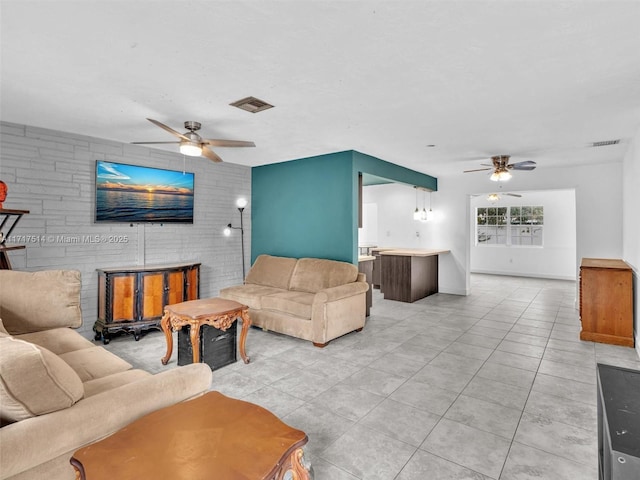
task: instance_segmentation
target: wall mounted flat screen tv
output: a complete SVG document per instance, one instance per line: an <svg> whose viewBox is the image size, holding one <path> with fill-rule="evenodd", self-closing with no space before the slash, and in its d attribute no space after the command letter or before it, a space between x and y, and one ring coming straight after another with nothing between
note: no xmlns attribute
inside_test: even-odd
<svg viewBox="0 0 640 480"><path fill-rule="evenodd" d="M157 223L193 223L194 195L194 173L176 171L97 160L95 182L96 187L95 218L96 222Z"/></svg>

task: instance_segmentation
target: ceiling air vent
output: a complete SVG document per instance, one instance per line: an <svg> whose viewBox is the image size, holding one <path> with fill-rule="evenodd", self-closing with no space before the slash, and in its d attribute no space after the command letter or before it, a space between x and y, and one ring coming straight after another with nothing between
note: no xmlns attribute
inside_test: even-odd
<svg viewBox="0 0 640 480"><path fill-rule="evenodd" d="M252 113L256 113L273 107L274 106L254 97L247 97L232 103L230 105Z"/></svg>
<svg viewBox="0 0 640 480"><path fill-rule="evenodd" d="M609 146L619 144L621 140L619 139L615 139L617 140L611 140L594 142L592 143L592 147L596 147Z"/></svg>

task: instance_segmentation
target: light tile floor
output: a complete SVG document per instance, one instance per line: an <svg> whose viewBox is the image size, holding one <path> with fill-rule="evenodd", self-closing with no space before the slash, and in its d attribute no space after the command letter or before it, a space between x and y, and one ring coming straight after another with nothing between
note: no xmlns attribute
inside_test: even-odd
<svg viewBox="0 0 640 480"><path fill-rule="evenodd" d="M240 361L214 372L213 390L262 405L309 436L307 455L314 467L316 480L488 480L597 480L596 363L601 362L640 370L640 361L634 349L580 341L575 282L472 274L472 296L437 294L411 304L385 300L375 289L374 304L364 330L335 340L322 350L307 342L253 328L248 335L247 350L252 362L247 366ZM155 372L176 366L176 352L167 367L159 364L165 348L163 334L154 331L135 343L131 337L117 337L107 347L137 366Z"/></svg>

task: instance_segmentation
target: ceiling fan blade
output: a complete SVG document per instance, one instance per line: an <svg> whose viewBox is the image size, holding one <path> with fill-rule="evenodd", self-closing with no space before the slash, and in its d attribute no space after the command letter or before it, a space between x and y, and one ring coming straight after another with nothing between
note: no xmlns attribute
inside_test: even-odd
<svg viewBox="0 0 640 480"><path fill-rule="evenodd" d="M227 140L219 139L203 139L202 144L223 147L255 147L255 143L250 141Z"/></svg>
<svg viewBox="0 0 640 480"><path fill-rule="evenodd" d="M484 168L480 169L468 170L464 171L463 173L475 172L480 171L492 170L494 168L492 167L488 168Z"/></svg>
<svg viewBox="0 0 640 480"><path fill-rule="evenodd" d="M147 118L147 120L159 127L165 130L175 136L182 139L187 141L191 141L192 140L188 137L165 125L160 122L150 118Z"/></svg>
<svg viewBox="0 0 640 480"><path fill-rule="evenodd" d="M167 141L165 142L131 142L131 144L178 144L181 142L177 142L171 141L172 142Z"/></svg>
<svg viewBox="0 0 640 480"><path fill-rule="evenodd" d="M528 170L528 171L532 170L536 168L536 162L530 161L521 161L523 162L519 162L512 164L508 165L508 168L516 170Z"/></svg>
<svg viewBox="0 0 640 480"><path fill-rule="evenodd" d="M522 197L522 195L518 194L508 193L503 194L506 195L516 197Z"/></svg>
<svg viewBox="0 0 640 480"><path fill-rule="evenodd" d="M222 159L214 152L205 145L202 145L202 156L203 156L215 162L222 162Z"/></svg>

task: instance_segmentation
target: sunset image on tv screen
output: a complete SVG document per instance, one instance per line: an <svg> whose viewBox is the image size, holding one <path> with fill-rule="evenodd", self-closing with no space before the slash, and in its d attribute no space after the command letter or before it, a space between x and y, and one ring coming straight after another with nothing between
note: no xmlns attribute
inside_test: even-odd
<svg viewBox="0 0 640 480"><path fill-rule="evenodd" d="M102 161L96 161L96 221L117 222L193 223L194 173L167 170Z"/></svg>

